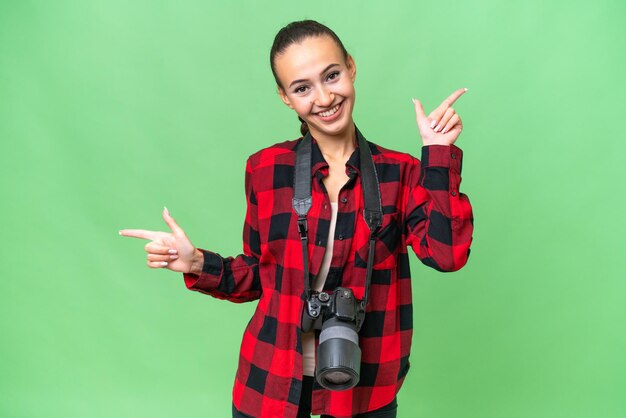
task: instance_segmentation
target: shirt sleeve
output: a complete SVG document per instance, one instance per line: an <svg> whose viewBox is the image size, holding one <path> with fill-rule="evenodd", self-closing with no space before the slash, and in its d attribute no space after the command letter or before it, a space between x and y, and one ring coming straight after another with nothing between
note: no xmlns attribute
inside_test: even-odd
<svg viewBox="0 0 626 418"><path fill-rule="evenodd" d="M430 145L422 147L422 155L421 162L413 158L409 178L409 187L405 210L405 226L406 242L424 264L440 271L456 271L465 265L469 256L473 230L473 217L472 208L468 197L459 191L461 179L462 157L462 150L454 145Z"/></svg>
<svg viewBox="0 0 626 418"><path fill-rule="evenodd" d="M257 201L253 186L251 165L249 158L246 165L245 185L247 208L243 231L243 253L236 256L223 257L216 253L202 248L198 248L204 255L203 269L199 275L191 273L183 273L185 285L190 290L202 292L217 298L239 303L250 301L260 298L261 294L261 288L259 270L260 248L260 238L258 228L258 220Z"/></svg>

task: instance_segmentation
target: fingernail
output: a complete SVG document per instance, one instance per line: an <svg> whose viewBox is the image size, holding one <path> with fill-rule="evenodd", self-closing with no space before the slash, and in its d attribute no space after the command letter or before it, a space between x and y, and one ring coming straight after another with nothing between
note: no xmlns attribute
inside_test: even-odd
<svg viewBox="0 0 626 418"><path fill-rule="evenodd" d="M177 259L178 257L178 255L170 255L170 259Z"/></svg>
<svg viewBox="0 0 626 418"><path fill-rule="evenodd" d="M436 123L436 120L432 120L431 125L430 123L430 127L431 129L435 127Z"/></svg>
<svg viewBox="0 0 626 418"><path fill-rule="evenodd" d="M437 132L442 128L438 125L437 125L434 130L436 131L434 132Z"/></svg>
<svg viewBox="0 0 626 418"><path fill-rule="evenodd" d="M163 266L167 266L168 264L168 262L162 261L160 264Z"/></svg>
<svg viewBox="0 0 626 418"><path fill-rule="evenodd" d="M445 134L447 131L447 129L444 129L440 132L443 134Z"/></svg>
<svg viewBox="0 0 626 418"><path fill-rule="evenodd" d="M122 235L122 232L120 231L117 232L119 233L117 234Z"/></svg>
<svg viewBox="0 0 626 418"><path fill-rule="evenodd" d="M468 88L464 88L465 91L468 91Z"/></svg>
<svg viewBox="0 0 626 418"><path fill-rule="evenodd" d="M167 207L164 206L164 209L167 215L168 214L169 216L169 212L167 208Z"/></svg>
<svg viewBox="0 0 626 418"><path fill-rule="evenodd" d="M412 98L412 102L415 104L416 101L415 98Z"/></svg>
<svg viewBox="0 0 626 418"><path fill-rule="evenodd" d="M173 254L177 254L177 250L175 249L170 249L169 248L168 253Z"/></svg>

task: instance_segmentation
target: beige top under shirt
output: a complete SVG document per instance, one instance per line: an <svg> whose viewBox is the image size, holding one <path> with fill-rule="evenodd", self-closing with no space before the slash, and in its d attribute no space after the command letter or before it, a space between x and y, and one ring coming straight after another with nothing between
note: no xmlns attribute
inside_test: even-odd
<svg viewBox="0 0 626 418"><path fill-rule="evenodd" d="M337 216L338 206L337 202L330 202L332 211L327 245L321 267L319 273L316 277L313 284L312 289L318 292L322 290L328 273L332 257L334 240L334 235ZM303 374L307 376L314 376L315 364L315 332L314 330L307 333L302 333L303 365Z"/></svg>

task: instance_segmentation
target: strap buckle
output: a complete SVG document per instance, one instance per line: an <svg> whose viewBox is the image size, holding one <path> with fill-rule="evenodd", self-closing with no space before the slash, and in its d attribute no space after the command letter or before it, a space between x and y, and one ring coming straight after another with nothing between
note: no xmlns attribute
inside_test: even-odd
<svg viewBox="0 0 626 418"><path fill-rule="evenodd" d="M307 239L308 223L306 218L299 218L298 221L298 228L300 235L301 239L303 240Z"/></svg>

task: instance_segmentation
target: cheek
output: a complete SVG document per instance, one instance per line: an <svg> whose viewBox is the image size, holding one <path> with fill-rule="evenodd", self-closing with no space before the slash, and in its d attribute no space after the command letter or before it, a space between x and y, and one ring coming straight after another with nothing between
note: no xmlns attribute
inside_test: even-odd
<svg viewBox="0 0 626 418"><path fill-rule="evenodd" d="M349 82L341 86L340 93L341 94L345 97L349 97L351 98L355 96L355 92L353 84Z"/></svg>
<svg viewBox="0 0 626 418"><path fill-rule="evenodd" d="M299 101L295 103L292 102L294 107L295 112L300 116L307 116L311 111L311 107L307 102L301 101Z"/></svg>

